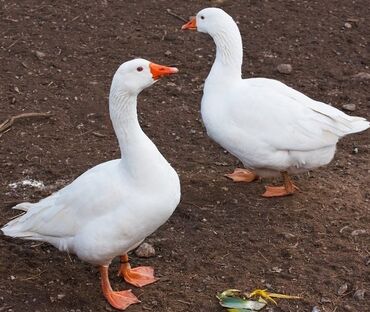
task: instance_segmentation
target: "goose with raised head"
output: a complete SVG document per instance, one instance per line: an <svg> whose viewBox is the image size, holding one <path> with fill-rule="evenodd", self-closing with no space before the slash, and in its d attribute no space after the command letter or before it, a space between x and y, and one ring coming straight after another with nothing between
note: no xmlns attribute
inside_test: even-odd
<svg viewBox="0 0 370 312"><path fill-rule="evenodd" d="M15 209L27 212L6 224L2 229L3 233L8 236L48 242L60 250L75 254L82 260L100 267L101 285L104 296L113 307L123 310L132 304L140 302L131 290L113 291L110 285L108 274L108 267L115 256L121 256L121 264L119 273L129 283L139 287L155 282L153 268L149 267L130 268L127 253L138 246L144 239L164 223L172 214L180 199L180 182L177 174L140 127L137 115L137 96L143 89L148 87L161 77L176 73L178 69L152 63L143 59L135 59L122 64L114 75L110 91L109 102L110 115L121 152L121 158L100 164L90 169L59 191L35 203L26 202L16 205Z"/></svg>
<svg viewBox="0 0 370 312"><path fill-rule="evenodd" d="M210 72L205 82L201 106L201 115L209 136L243 163L246 169L239 168L227 176L235 181L251 182L258 177L272 177L282 175L284 182L283 186L267 186L263 196L268 197L285 196L293 193L298 189L292 182L289 175L304 172L327 164L333 159L338 140L346 135L363 131L369 128L369 122L364 118L350 116L331 106L315 100L276 80L264 78L242 79L241 72L243 57L242 39L237 25L230 15L218 8L205 8L181 28L207 33L212 37L216 45L216 57Z"/></svg>

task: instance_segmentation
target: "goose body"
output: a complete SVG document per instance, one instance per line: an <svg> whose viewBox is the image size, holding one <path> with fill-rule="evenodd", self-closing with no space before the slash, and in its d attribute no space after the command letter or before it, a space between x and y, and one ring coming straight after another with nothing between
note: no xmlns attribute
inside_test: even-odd
<svg viewBox="0 0 370 312"><path fill-rule="evenodd" d="M13 208L27 210L26 214L8 223L2 230L5 235L48 242L60 250L75 254L81 259L92 264L101 265L109 265L112 259L118 255L124 254L138 246L146 237L152 233L170 217L179 202L180 194L180 186L177 174L159 152L153 144L147 151L148 160L142 159L145 171L132 174L129 163L118 159L106 162L96 166L85 172L70 184L62 189L37 203L22 203Z"/></svg>
<svg viewBox="0 0 370 312"><path fill-rule="evenodd" d="M334 156L338 140L348 134L360 132L369 128L369 122L363 118L350 116L337 109L326 104L312 99L298 91L274 79L258 78L242 79L241 70L243 53L241 36L238 27L231 17L221 9L215 8L208 8L199 12L196 17L183 27L183 29L193 29L210 34L216 45L216 58L209 74L205 82L203 95L201 103L201 113L208 135L215 141L241 161L245 167L252 170L253 174L263 177L271 177L276 176L283 172L287 174L296 174L328 164Z"/></svg>
<svg viewBox="0 0 370 312"><path fill-rule="evenodd" d="M2 228L3 233L9 236L48 242L60 250L76 254L79 258L92 264L99 265L101 269L103 293L111 304L118 309L125 309L128 305L138 302L137 298L128 291L113 292L108 281L108 267L114 257L121 256L122 264L120 271L125 279L136 286L141 286L154 282L153 271L150 267L131 269L127 262L127 253L136 247L170 217L180 200L180 182L176 172L141 129L137 116L137 95L145 88L154 83L159 77L175 73L177 69L154 64L142 59L137 59L122 64L113 77L109 100L110 115L120 146L122 158L105 162L90 169L59 191L35 203L21 203L13 208L25 211L25 214L11 221Z"/></svg>

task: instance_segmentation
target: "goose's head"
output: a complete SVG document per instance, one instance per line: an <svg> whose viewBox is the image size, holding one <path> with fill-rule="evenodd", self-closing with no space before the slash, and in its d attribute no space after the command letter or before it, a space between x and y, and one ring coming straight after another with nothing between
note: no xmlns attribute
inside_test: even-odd
<svg viewBox="0 0 370 312"><path fill-rule="evenodd" d="M182 26L182 30L196 30L200 32L207 33L211 35L216 34L229 24L234 24L234 22L230 15L229 16L226 12L219 8L206 8L198 12L196 16L191 18L190 21Z"/></svg>
<svg viewBox="0 0 370 312"><path fill-rule="evenodd" d="M178 69L174 67L169 67L153 63L144 59L133 59L135 60L128 61L122 64L118 69L113 77L112 88L113 89L127 92L131 94L138 94L144 89L150 86L160 78L169 75L173 74L178 72Z"/></svg>

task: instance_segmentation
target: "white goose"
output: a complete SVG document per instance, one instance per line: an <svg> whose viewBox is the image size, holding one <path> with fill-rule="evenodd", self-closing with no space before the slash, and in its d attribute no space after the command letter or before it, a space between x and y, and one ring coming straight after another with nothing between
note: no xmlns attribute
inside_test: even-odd
<svg viewBox="0 0 370 312"><path fill-rule="evenodd" d="M103 163L90 169L64 188L37 203L23 203L16 205L14 209L25 210L25 214L11 221L2 228L3 233L8 236L48 242L60 250L76 254L79 258L92 264L100 266L102 293L113 307L123 310L131 304L140 302L130 291L112 291L108 276L108 267L114 257L121 256L120 273L128 283L140 287L156 281L151 267L139 267L131 270L126 253L136 247L170 217L180 200L180 185L178 175L142 130L137 119L137 97L140 92L151 85L159 78L178 72L176 68L158 65L143 59L135 59L122 64L113 77L109 99L110 116L119 142L122 158Z"/></svg>
<svg viewBox="0 0 370 312"><path fill-rule="evenodd" d="M259 176L264 177L270 177L282 174L284 182L283 186L268 186L263 196L267 197L282 196L291 194L297 190L287 174L295 174L328 164L334 156L338 139L348 134L359 132L369 128L369 122L360 117L354 117L347 115L335 108L323 103L312 99L276 80L262 78L242 79L241 72L243 53L241 36L238 28L232 17L219 8L207 8L202 10L186 24L182 28L207 33L212 37L216 45L216 58L204 86L204 92L201 104L201 114L209 136L232 154L241 160L244 166L249 169L237 169L227 176L236 181L242 181L251 182Z"/></svg>

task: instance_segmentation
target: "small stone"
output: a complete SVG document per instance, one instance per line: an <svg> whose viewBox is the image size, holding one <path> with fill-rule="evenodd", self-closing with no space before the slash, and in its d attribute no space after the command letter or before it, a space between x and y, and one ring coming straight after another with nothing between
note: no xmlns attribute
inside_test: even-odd
<svg viewBox="0 0 370 312"><path fill-rule="evenodd" d="M351 232L352 237L353 236L357 236L366 234L368 232L364 229L357 229L359 230L355 230Z"/></svg>
<svg viewBox="0 0 370 312"><path fill-rule="evenodd" d="M345 104L341 107L345 110L350 111L355 111L356 109L356 105L354 104Z"/></svg>
<svg viewBox="0 0 370 312"><path fill-rule="evenodd" d="M320 312L321 311L319 307L317 306L315 306L313 307L311 312Z"/></svg>
<svg viewBox="0 0 370 312"><path fill-rule="evenodd" d="M167 57L168 56L172 55L172 52L168 50L164 53Z"/></svg>
<svg viewBox="0 0 370 312"><path fill-rule="evenodd" d="M365 265L368 266L370 265L370 256L366 256L364 260Z"/></svg>
<svg viewBox="0 0 370 312"><path fill-rule="evenodd" d="M139 257L143 258L147 258L155 256L155 250L153 246L147 243L143 243L135 250L135 254Z"/></svg>
<svg viewBox="0 0 370 312"><path fill-rule="evenodd" d="M43 52L39 51L35 51L35 54L37 58L42 59L47 55Z"/></svg>
<svg viewBox="0 0 370 312"><path fill-rule="evenodd" d="M365 79L370 79L370 73L362 72L360 72L352 76L353 78L362 79L367 80Z"/></svg>
<svg viewBox="0 0 370 312"><path fill-rule="evenodd" d="M322 297L320 301L320 302L324 304L327 303L331 303L331 300L329 298L323 297Z"/></svg>
<svg viewBox="0 0 370 312"><path fill-rule="evenodd" d="M286 232L282 234L284 235L283 236L287 239L295 238L295 235L291 233Z"/></svg>
<svg viewBox="0 0 370 312"><path fill-rule="evenodd" d="M344 27L348 29L352 28L352 24L348 22L347 21L344 25Z"/></svg>
<svg viewBox="0 0 370 312"><path fill-rule="evenodd" d="M272 285L269 283L265 283L265 287L269 290L272 290Z"/></svg>
<svg viewBox="0 0 370 312"><path fill-rule="evenodd" d="M355 311L351 306L347 304L348 305L344 305L343 309L344 307L344 311L351 312L355 312Z"/></svg>
<svg viewBox="0 0 370 312"><path fill-rule="evenodd" d="M15 280L16 279L15 276L11 275L10 278L11 280Z"/></svg>
<svg viewBox="0 0 370 312"><path fill-rule="evenodd" d="M345 294L348 290L348 285L349 284L345 283L344 284L340 286L337 292L338 295L341 296Z"/></svg>
<svg viewBox="0 0 370 312"><path fill-rule="evenodd" d="M220 5L224 4L227 0L214 0L212 1L214 5Z"/></svg>
<svg viewBox="0 0 370 312"><path fill-rule="evenodd" d="M282 73L283 74L289 74L291 73L293 69L291 64L279 64L277 67L278 72Z"/></svg>
<svg viewBox="0 0 370 312"><path fill-rule="evenodd" d="M273 267L271 271L275 273L281 273L282 271L282 269L278 267Z"/></svg>
<svg viewBox="0 0 370 312"><path fill-rule="evenodd" d="M354 147L352 152L354 153L352 154L358 154L359 150L356 146L355 149Z"/></svg>
<svg viewBox="0 0 370 312"><path fill-rule="evenodd" d="M359 289L357 290L356 290L353 296L355 299L360 300L364 300L366 290L365 292L365 289Z"/></svg>
<svg viewBox="0 0 370 312"><path fill-rule="evenodd" d="M58 300L60 300L64 298L65 296L65 294L58 294L57 297Z"/></svg>

